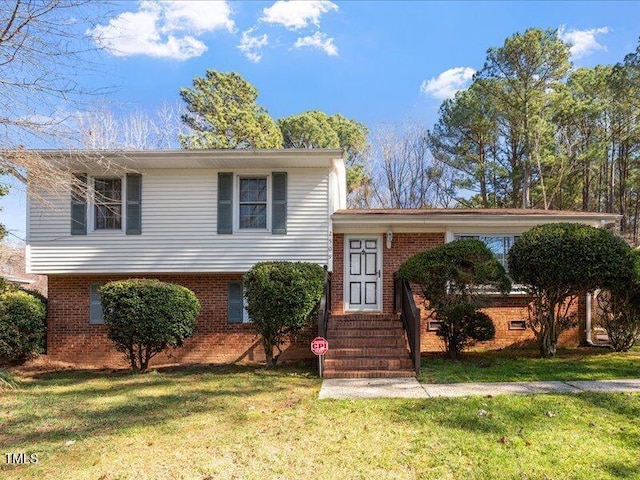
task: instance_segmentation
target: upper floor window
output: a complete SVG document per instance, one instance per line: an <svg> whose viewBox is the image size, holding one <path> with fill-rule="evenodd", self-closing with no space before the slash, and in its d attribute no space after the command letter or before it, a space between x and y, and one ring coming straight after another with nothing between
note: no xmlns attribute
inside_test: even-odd
<svg viewBox="0 0 640 480"><path fill-rule="evenodd" d="M502 266L508 271L508 258L507 256L510 249L519 236L517 235L483 235L463 234L454 236L455 240L464 239L476 239L483 242L495 256Z"/></svg>
<svg viewBox="0 0 640 480"><path fill-rule="evenodd" d="M267 223L268 201L268 187L267 176L263 177L239 177L238 226L239 230L265 230L268 228Z"/></svg>
<svg viewBox="0 0 640 480"><path fill-rule="evenodd" d="M94 230L122 230L123 201L122 178L108 178L94 177Z"/></svg>

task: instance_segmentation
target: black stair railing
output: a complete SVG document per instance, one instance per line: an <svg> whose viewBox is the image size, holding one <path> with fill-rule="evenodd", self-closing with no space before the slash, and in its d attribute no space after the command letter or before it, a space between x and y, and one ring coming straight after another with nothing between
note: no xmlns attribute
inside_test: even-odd
<svg viewBox="0 0 640 480"><path fill-rule="evenodd" d="M406 331L412 359L414 363L414 369L416 374L420 374L421 358L421 341L420 337L421 333L420 313L415 303L409 282L399 276L397 272L394 275L394 310L396 314L400 314L404 330Z"/></svg>
<svg viewBox="0 0 640 480"><path fill-rule="evenodd" d="M317 312L318 316L318 335L327 339L327 335L329 315L331 307L331 273L327 271L326 275L324 288L322 297L321 297ZM319 376L322 377L324 369L324 354L318 357L319 365Z"/></svg>

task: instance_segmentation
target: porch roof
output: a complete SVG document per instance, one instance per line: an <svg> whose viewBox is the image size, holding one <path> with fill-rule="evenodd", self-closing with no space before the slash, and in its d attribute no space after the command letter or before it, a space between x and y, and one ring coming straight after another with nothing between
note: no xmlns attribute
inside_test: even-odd
<svg viewBox="0 0 640 480"><path fill-rule="evenodd" d="M336 233L350 231L357 229L407 231L445 231L461 227L483 228L513 230L525 230L539 224L561 222L574 222L597 226L616 224L622 215L610 213L530 209L442 209L345 209L337 211L331 216Z"/></svg>

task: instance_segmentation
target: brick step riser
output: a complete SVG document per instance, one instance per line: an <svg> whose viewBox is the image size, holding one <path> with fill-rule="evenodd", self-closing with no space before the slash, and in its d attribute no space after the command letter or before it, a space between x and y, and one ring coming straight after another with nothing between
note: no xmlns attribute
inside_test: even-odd
<svg viewBox="0 0 640 480"><path fill-rule="evenodd" d="M381 347L377 348L330 348L325 357L325 359L332 358L357 357L367 357L384 358L388 357L393 358L401 358L408 357L409 353L406 348L396 347L394 348Z"/></svg>
<svg viewBox="0 0 640 480"><path fill-rule="evenodd" d="M370 349L379 348L406 348L406 343L404 339L392 337L379 337L377 338L337 338L329 340L329 349L358 348Z"/></svg>
<svg viewBox="0 0 640 480"><path fill-rule="evenodd" d="M347 338L363 338L380 337L399 338L403 338L404 334L401 329L393 330L388 329L374 330L363 330L341 329L336 330L330 330L328 333L328 339Z"/></svg>
<svg viewBox="0 0 640 480"><path fill-rule="evenodd" d="M392 316L358 315L329 315L329 321L345 322L360 321L370 321L401 322L400 318L396 316Z"/></svg>
<svg viewBox="0 0 640 480"><path fill-rule="evenodd" d="M336 322L330 321L328 324L328 330L339 329L402 329L402 323L397 321L361 321L352 321Z"/></svg>
<svg viewBox="0 0 640 480"><path fill-rule="evenodd" d="M413 370L409 371L408 370L396 371L375 371L377 370L368 371L364 370L360 371L341 371L325 370L323 376L323 377L328 379L333 378L380 378L415 377Z"/></svg>
<svg viewBox="0 0 640 480"><path fill-rule="evenodd" d="M413 366L411 359L373 359L325 359L325 368L336 371L349 370L410 370Z"/></svg>

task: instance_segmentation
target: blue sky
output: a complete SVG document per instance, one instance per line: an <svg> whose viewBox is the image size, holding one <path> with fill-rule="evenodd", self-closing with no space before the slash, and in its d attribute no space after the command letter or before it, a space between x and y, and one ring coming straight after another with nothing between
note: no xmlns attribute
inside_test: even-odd
<svg viewBox="0 0 640 480"><path fill-rule="evenodd" d="M500 46L508 36L531 27L559 29L561 37L573 45L573 59L576 66L616 63L636 48L640 34L640 2L342 2L318 1L296 2L129 2L115 2L113 9L87 34L104 50L95 52L95 61L107 75L100 77L105 86L117 86L104 100L134 110L154 110L164 101L179 101L179 89L190 85L194 76L202 76L207 68L238 72L259 89L258 102L277 118L313 109L342 114L365 123L372 129L382 123L394 123L416 118L432 125L441 101L466 85L474 71L482 68L487 48ZM1 200L0 220L17 236L24 239L25 209L24 194L17 188ZM97 78L79 72L80 81L95 82Z"/></svg>

